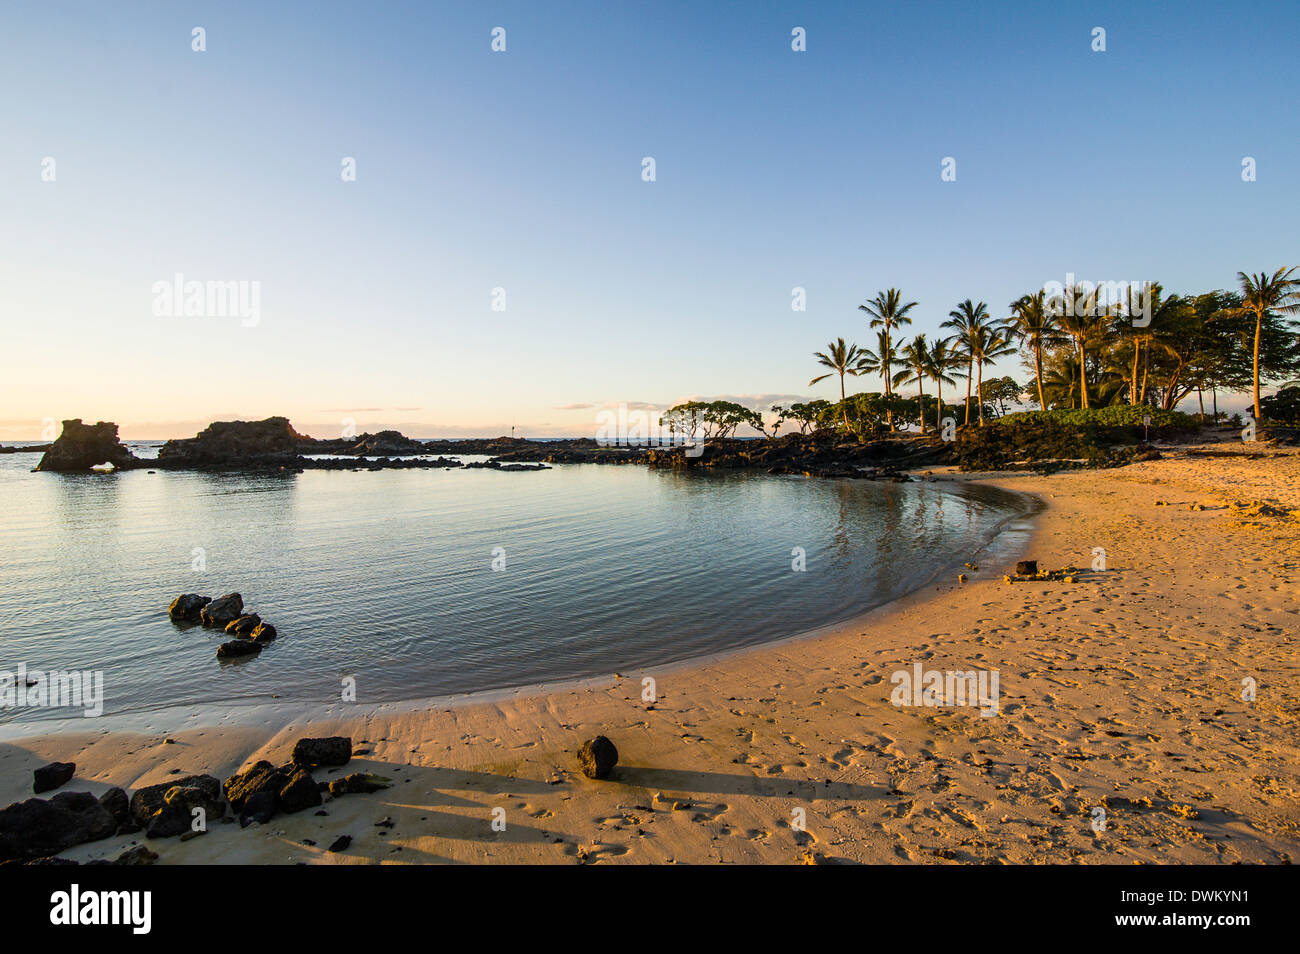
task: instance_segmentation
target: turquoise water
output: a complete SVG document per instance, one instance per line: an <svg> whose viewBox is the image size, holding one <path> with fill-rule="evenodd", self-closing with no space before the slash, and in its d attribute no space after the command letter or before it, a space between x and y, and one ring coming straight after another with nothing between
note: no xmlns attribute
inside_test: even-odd
<svg viewBox="0 0 1300 954"><path fill-rule="evenodd" d="M344 678L354 677L359 703L415 699L650 667L788 636L855 615L958 568L1025 507L1020 498L989 487L925 482L899 484L750 475L683 475L629 466L569 465L538 472L448 471L315 472L280 477L131 471L79 476L31 473L36 456L0 456L0 488L6 516L0 531L0 669L103 671L106 715L171 707L271 701L308 706L338 700ZM222 664L213 655L223 635L170 623L166 607L182 591L214 596L234 590L281 635L256 659ZM0 723L71 715L68 710L17 707L0 711ZM791 570L796 546L805 550L806 571Z"/></svg>

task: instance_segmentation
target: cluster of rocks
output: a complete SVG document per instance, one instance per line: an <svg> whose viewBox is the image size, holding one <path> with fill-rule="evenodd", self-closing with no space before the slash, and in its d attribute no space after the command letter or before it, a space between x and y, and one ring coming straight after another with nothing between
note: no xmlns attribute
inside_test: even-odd
<svg viewBox="0 0 1300 954"><path fill-rule="evenodd" d="M80 418L62 421L62 431L58 439L51 444L36 467L36 471L71 472L90 472L94 467L109 464L118 469L125 469L140 463L133 453L118 439L118 427L115 423L102 421L92 425L85 425Z"/></svg>
<svg viewBox="0 0 1300 954"><path fill-rule="evenodd" d="M221 644L215 653L218 659L236 658L257 654L278 635L276 628L255 613L245 613L241 593L231 592L215 599L193 593L179 595L169 606L168 613L173 622L199 624L205 628L216 628L235 638Z"/></svg>
<svg viewBox="0 0 1300 954"><path fill-rule="evenodd" d="M1037 560L1023 560L1017 562L1014 576L1008 575L1003 577L1004 583L1029 582L1041 582L1045 581L1075 583L1081 571L1078 567L1068 566L1053 570L1039 570Z"/></svg>
<svg viewBox="0 0 1300 954"><path fill-rule="evenodd" d="M276 766L264 759L222 781L211 775L190 775L139 789L129 796L123 788L113 788L98 797L86 792L64 792L47 799L29 798L0 810L0 862L46 860L75 845L142 831L147 838L191 837L197 816L209 823L227 820L238 820L241 826L269 821L276 813L290 814L322 805L324 791L332 797L377 791L388 787L391 779L370 773L355 773L326 782L313 779L312 770L323 767L338 768L352 760L352 739L344 737L298 739L287 764ZM62 785L76 772L74 763L54 763L34 771L34 789L40 793L54 778ZM116 864L147 863L158 856L138 847L120 857Z"/></svg>

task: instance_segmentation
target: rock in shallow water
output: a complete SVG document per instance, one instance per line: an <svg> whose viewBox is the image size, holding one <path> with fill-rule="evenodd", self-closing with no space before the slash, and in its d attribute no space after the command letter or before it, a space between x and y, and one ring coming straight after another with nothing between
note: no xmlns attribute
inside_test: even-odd
<svg viewBox="0 0 1300 954"><path fill-rule="evenodd" d="M584 776L591 779L607 779L618 761L618 752L612 741L602 735L583 743L578 753L579 765Z"/></svg>
<svg viewBox="0 0 1300 954"><path fill-rule="evenodd" d="M221 659L238 658L260 653L263 647L260 643L244 639L237 639L220 644L216 652L216 658Z"/></svg>
<svg viewBox="0 0 1300 954"><path fill-rule="evenodd" d="M200 618L200 613L204 606L210 602L211 598L197 594L180 594L169 606L169 617L175 622L198 622Z"/></svg>
<svg viewBox="0 0 1300 954"><path fill-rule="evenodd" d="M118 427L115 423L102 421L92 425L85 425L80 418L62 421L62 432L35 468L39 471L74 472L89 472L93 466L109 463L119 468L135 463L136 459L132 452L118 440Z"/></svg>
<svg viewBox="0 0 1300 954"><path fill-rule="evenodd" d="M262 621L258 614L243 614L227 624L223 630L228 634L238 637L248 637Z"/></svg>
<svg viewBox="0 0 1300 954"><path fill-rule="evenodd" d="M200 620L205 627L223 628L243 614L243 602L241 594L233 592L212 600L202 607L199 614Z"/></svg>
<svg viewBox="0 0 1300 954"><path fill-rule="evenodd" d="M255 642L264 643L274 640L278 635L275 627L269 623L261 622L251 632L249 637Z"/></svg>

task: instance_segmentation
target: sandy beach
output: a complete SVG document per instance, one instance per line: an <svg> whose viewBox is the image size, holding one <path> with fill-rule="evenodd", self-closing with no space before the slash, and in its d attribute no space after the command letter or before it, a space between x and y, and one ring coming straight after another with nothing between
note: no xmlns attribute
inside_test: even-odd
<svg viewBox="0 0 1300 954"><path fill-rule="evenodd" d="M660 672L631 673L539 694L437 709L268 728L204 728L159 735L70 731L0 745L0 805L31 797L31 770L51 760L76 761L77 774L62 791L139 788L181 773L209 773L222 779L262 757L280 763L301 736L349 735L357 753L344 772L371 771L394 780L385 792L325 799L321 814L278 815L265 825L214 824L201 838L148 840L162 863L893 863L1289 863L1300 850L1300 742L1294 730L1300 693L1295 579L1300 568L1300 455L1293 451L1235 444L1167 449L1164 458L1117 469L1038 475L917 474L917 479L983 479L1039 498L1044 505L1024 554L1043 569L1082 568L1068 581L1005 582L1012 565L983 565L816 636ZM987 718L975 707L895 706L890 676L919 664L926 670L997 670L999 713ZM575 754L582 741L599 733L614 740L621 757L613 779L595 782L579 775ZM114 857L145 838L137 834L81 845L62 854L80 861ZM656 678L655 703L642 700L645 675ZM1106 570L1093 571L1094 548L1105 548ZM334 854L325 848L346 833L352 845ZM1242 699L1247 678L1258 686L1254 702Z"/></svg>

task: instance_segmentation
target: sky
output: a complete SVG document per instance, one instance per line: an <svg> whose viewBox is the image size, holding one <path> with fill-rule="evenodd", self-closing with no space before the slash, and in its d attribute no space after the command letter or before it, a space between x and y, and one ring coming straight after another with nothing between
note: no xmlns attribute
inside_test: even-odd
<svg viewBox="0 0 1300 954"><path fill-rule="evenodd" d="M1300 263L1295 214L1300 205L1300 4L1290 3L695 3L69 3L6 5L0 13L0 440L39 440L48 420L115 420L129 439L189 436L213 420L284 415L313 437L392 427L418 437L592 435L599 410L622 403L663 409L688 398L728 398L756 405L838 395L838 382L807 383L819 370L811 353L837 337L872 344L860 303L888 286L919 302L909 333L934 333L960 299L984 300L1002 318L1011 300L1052 280L1159 281L1172 293L1233 286L1236 273ZM161 288L182 281L245 283L247 308L168 309ZM806 311L791 310L793 288L806 289ZM1243 157L1255 159L1256 181L1242 181ZM1013 359L992 372L1029 377ZM955 159L955 182L941 178L943 159ZM794 28L804 29L806 50L791 49Z"/></svg>

